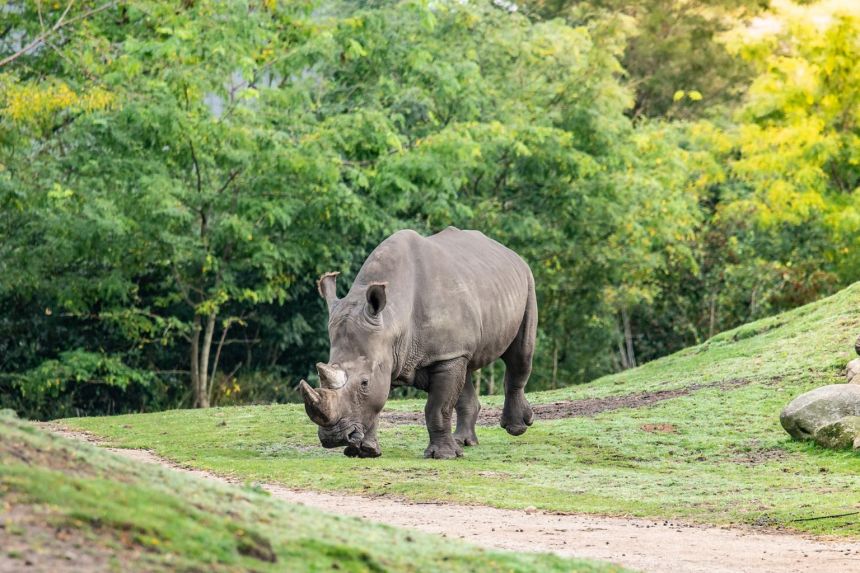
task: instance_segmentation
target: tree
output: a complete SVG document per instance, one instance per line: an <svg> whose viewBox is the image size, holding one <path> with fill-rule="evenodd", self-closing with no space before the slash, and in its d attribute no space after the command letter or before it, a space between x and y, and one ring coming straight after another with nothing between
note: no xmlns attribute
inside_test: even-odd
<svg viewBox="0 0 860 573"><path fill-rule="evenodd" d="M532 0L524 4L544 17L563 17L573 24L587 26L603 46L623 52L622 62L636 95L632 116L661 117L687 119L715 113L725 106L734 106L739 102L751 76L751 69L744 61L733 56L722 39L723 35L767 8L769 0L723 0L707 2L684 2L676 0L651 0L641 1L619 0Z"/></svg>
<svg viewBox="0 0 860 573"><path fill-rule="evenodd" d="M282 302L297 294L291 289L298 276L331 260L332 248L326 238L352 224L347 192L339 182L338 159L309 137L306 128L316 120L303 104L310 102L313 78L301 76L307 65L301 50L311 37L311 29L302 27L303 10L203 1L178 12L167 4L142 2L102 12L90 22L88 33L70 39L60 50L60 71L51 78L7 75L4 106L8 138L3 208L16 214L5 234L14 239L4 245L5 265L22 269L8 287L14 293L29 289L48 294L62 312L114 324L137 347L187 341L193 405L207 407L224 346L233 342L228 335L249 320L255 304ZM29 59L21 56L15 63L24 67Z"/></svg>
<svg viewBox="0 0 860 573"><path fill-rule="evenodd" d="M739 35L731 42L757 73L742 107L737 111L734 123L701 121L680 127L680 147L691 151L690 169L703 215L690 246L697 265L686 270L673 265L660 281L661 293L650 307L640 307L634 320L642 323L651 334L642 344L648 359L703 340L725 329L810 302L860 278L857 259L858 191L856 111L858 107L858 19L847 15L823 16L812 6L772 16L772 32Z"/></svg>

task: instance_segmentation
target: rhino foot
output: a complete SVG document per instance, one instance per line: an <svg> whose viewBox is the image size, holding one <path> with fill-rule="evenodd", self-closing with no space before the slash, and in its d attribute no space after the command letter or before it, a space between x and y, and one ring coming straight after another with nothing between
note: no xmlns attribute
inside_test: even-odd
<svg viewBox="0 0 860 573"><path fill-rule="evenodd" d="M456 443L461 446L475 446L479 444L479 442L474 430L464 432L456 432L452 435Z"/></svg>
<svg viewBox="0 0 860 573"><path fill-rule="evenodd" d="M439 444L432 443L424 450L424 458L441 459L454 459L463 455L463 451L462 447L452 440L450 444L445 443Z"/></svg>
<svg viewBox="0 0 860 573"><path fill-rule="evenodd" d="M359 447L351 444L345 448L343 453L348 457L373 458L381 456L381 450L376 442L368 444L362 443Z"/></svg>
<svg viewBox="0 0 860 573"><path fill-rule="evenodd" d="M532 408L523 394L517 397L507 397L504 406L500 422L501 427L505 428L508 433L515 436L523 434L533 422L534 416Z"/></svg>

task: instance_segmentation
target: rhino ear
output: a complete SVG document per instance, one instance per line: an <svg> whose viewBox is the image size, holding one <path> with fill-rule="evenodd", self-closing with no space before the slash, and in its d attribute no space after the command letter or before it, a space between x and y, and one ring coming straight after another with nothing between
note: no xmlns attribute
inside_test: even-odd
<svg viewBox="0 0 860 573"><path fill-rule="evenodd" d="M368 286L366 293L367 307L367 311L370 316L375 317L379 315L385 307L387 299L386 292L387 283L373 283Z"/></svg>
<svg viewBox="0 0 860 573"><path fill-rule="evenodd" d="M341 273L337 272L330 272L322 275L317 282L318 290L321 296L325 299L330 310L334 302L338 300L336 296L336 277Z"/></svg>

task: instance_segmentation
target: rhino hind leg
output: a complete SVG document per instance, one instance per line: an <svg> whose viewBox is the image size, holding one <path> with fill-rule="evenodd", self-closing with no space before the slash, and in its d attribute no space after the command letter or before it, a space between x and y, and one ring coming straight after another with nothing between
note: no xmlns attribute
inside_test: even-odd
<svg viewBox="0 0 860 573"><path fill-rule="evenodd" d="M475 427L481 407L476 390L472 382L472 372L468 370L465 381L455 408L457 421L456 422L456 428L453 436L456 443L462 446L474 446L479 444L476 434Z"/></svg>
<svg viewBox="0 0 860 573"><path fill-rule="evenodd" d="M505 387L505 399L500 424L510 434L516 436L523 434L533 422L534 416L532 408L525 396L524 389L531 372L535 343L537 320L537 308L533 282L531 280L526 310L517 336L502 356L506 367L504 383Z"/></svg>
<svg viewBox="0 0 860 573"><path fill-rule="evenodd" d="M425 419L430 439L430 443L424 452L424 458L447 459L452 459L463 455L463 447L455 441L451 431L451 425L454 408L459 398L466 379L466 359L458 359L435 365L429 373L430 381L428 391L428 398L425 408Z"/></svg>

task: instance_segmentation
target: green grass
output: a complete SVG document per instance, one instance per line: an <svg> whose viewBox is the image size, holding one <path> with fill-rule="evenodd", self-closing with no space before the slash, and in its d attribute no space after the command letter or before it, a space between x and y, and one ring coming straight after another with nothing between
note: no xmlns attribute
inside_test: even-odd
<svg viewBox="0 0 860 573"><path fill-rule="evenodd" d="M87 532L88 542L104 545L115 558L115 570L180 571L331 571L335 565L339 571L451 571L560 572L564 571L601 572L622 571L618 567L564 559L555 556L487 551L442 538L331 515L280 502L257 488L222 486L151 465L134 462L87 445L56 438L15 419L0 417L0 507L28 507L47 526ZM28 534L17 525L19 536Z"/></svg>
<svg viewBox="0 0 860 573"><path fill-rule="evenodd" d="M99 434L118 446L149 449L172 460L232 476L320 490L398 496L415 500L443 500L519 509L531 505L547 510L684 519L703 523L764 525L824 534L859 535L859 517L798 521L813 517L860 511L860 454L824 450L809 444L792 442L779 425L779 412L793 397L814 387L843 381L840 373L853 354L853 341L860 332L860 283L828 299L721 334L703 344L623 373L605 377L590 384L528 395L533 403L622 395L737 379L750 381L728 389L706 388L644 408L615 410L591 417L537 422L523 437L512 438L496 427L479 427L480 447L467 449L465 458L450 462L421 459L427 438L423 426L387 426L379 432L384 456L378 459L351 459L319 447L314 427L299 406L261 406L66 420L62 423ZM422 400L389 402L388 409L422 411ZM676 433L652 433L641 430L644 424L673 424ZM502 398L482 397L484 405L500 406Z"/></svg>

